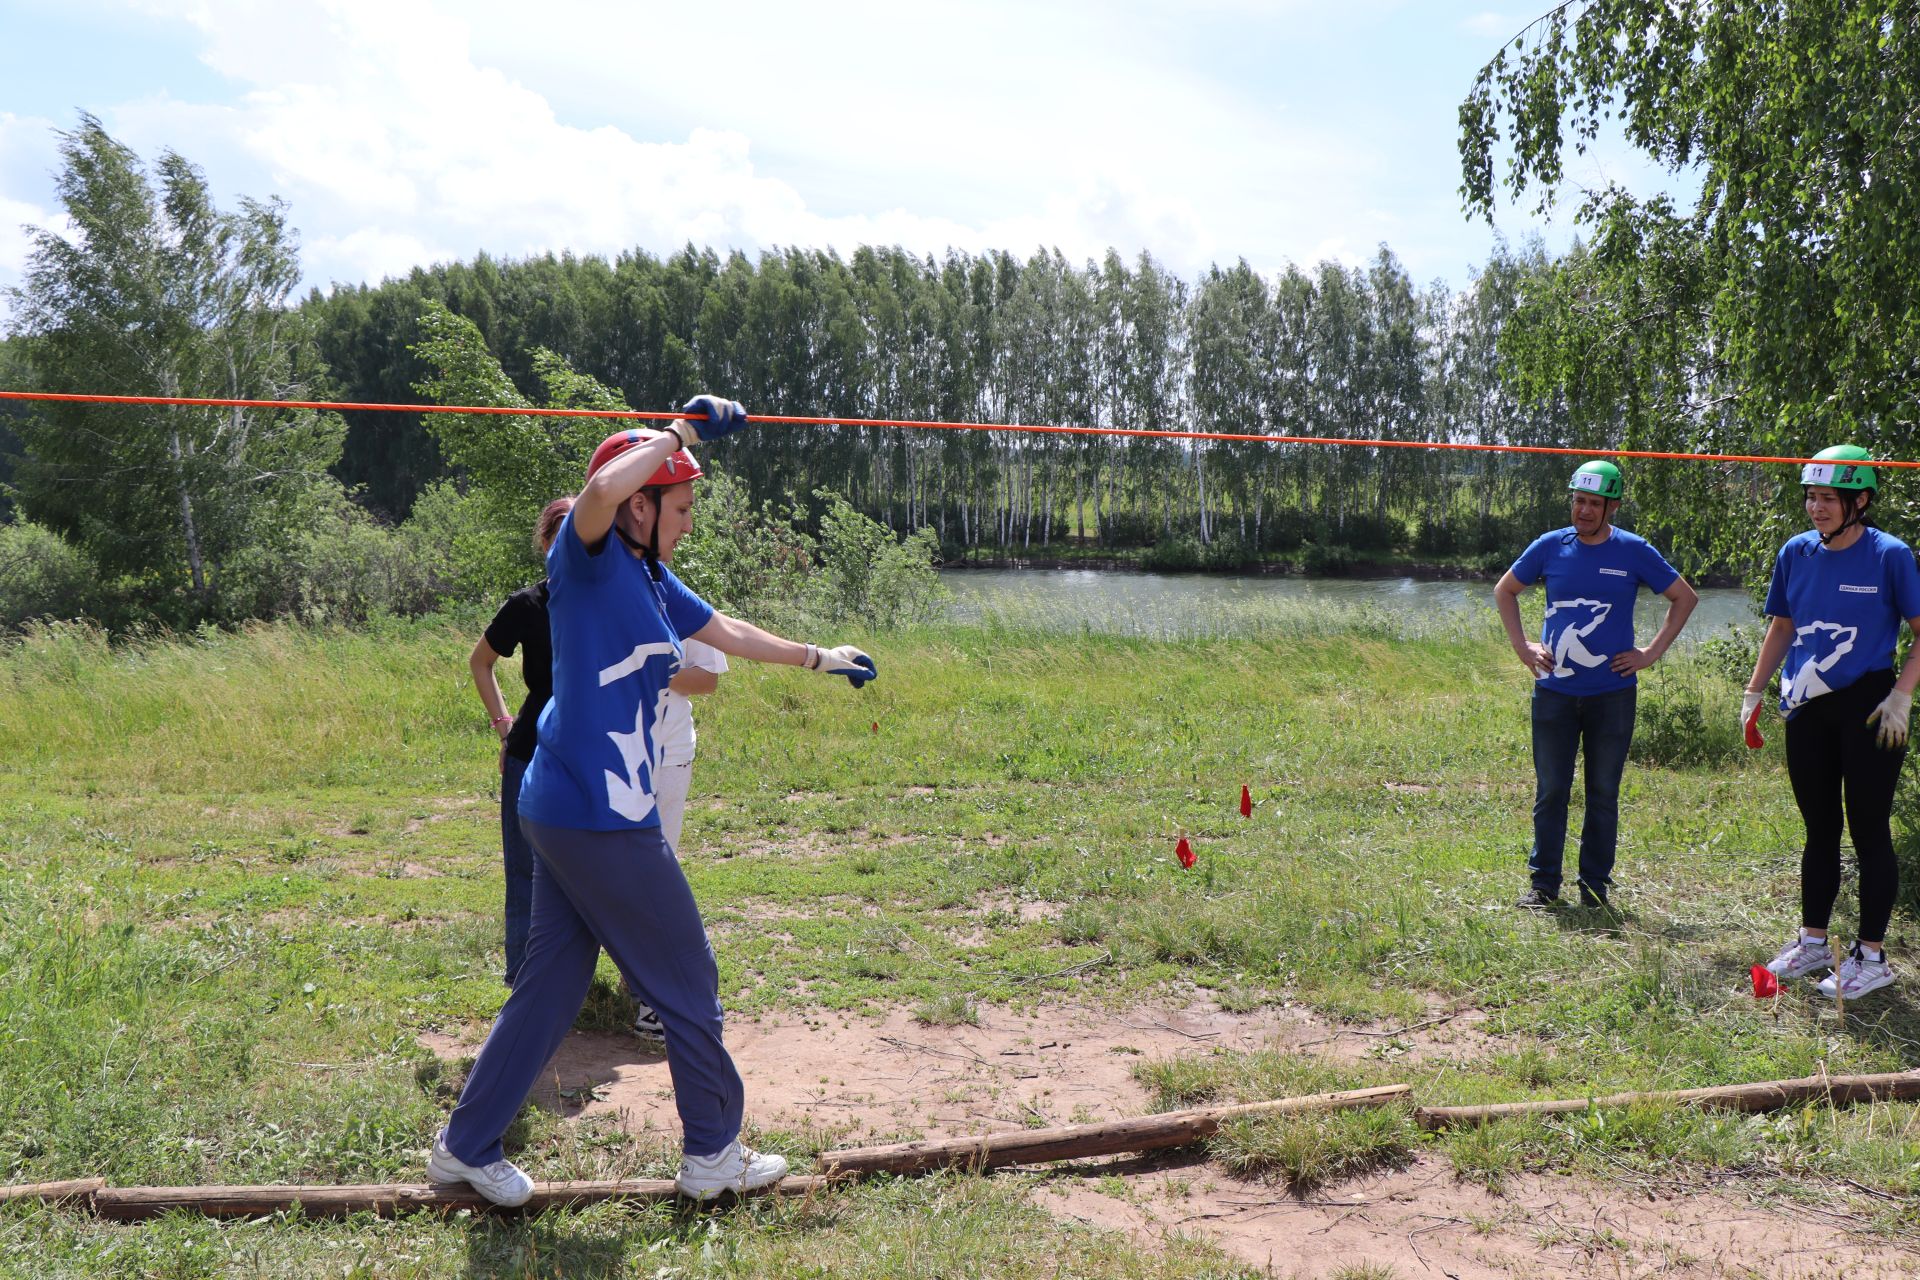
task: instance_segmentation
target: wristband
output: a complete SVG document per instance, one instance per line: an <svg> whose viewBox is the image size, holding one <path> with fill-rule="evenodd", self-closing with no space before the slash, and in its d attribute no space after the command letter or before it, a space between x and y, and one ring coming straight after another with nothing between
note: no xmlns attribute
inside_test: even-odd
<svg viewBox="0 0 1920 1280"><path fill-rule="evenodd" d="M514 722L514 718L511 714L494 717L490 722L491 726L497 728L504 723L510 725Z"/></svg>
<svg viewBox="0 0 1920 1280"><path fill-rule="evenodd" d="M818 646L811 642L806 642L802 666L808 670L817 670L820 658Z"/></svg>

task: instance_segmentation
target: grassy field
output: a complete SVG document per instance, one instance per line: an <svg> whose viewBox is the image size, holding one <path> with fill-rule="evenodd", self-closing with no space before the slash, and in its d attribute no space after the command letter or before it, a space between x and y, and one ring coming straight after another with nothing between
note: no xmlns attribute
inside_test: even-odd
<svg viewBox="0 0 1920 1280"><path fill-rule="evenodd" d="M1484 623L1413 634L1380 615L1282 611L1238 634L1174 643L984 627L873 638L883 677L865 692L789 670L738 669L700 711L702 745L688 821L689 873L715 936L730 1011L920 1009L926 1018L1197 991L1234 1010L1292 1000L1328 1018L1388 1029L1471 1008L1487 1046L1466 1068L1401 1061L1388 1051L1344 1065L1300 1054L1215 1052L1140 1064L1139 1076L1166 1105L1403 1080L1426 1102L1468 1102L1907 1067L1920 1043L1912 977L1839 1016L1799 991L1762 1005L1744 993L1747 965L1772 953L1796 921L1799 829L1777 748L1745 754L1729 725L1736 686L1722 658L1673 659L1642 679L1643 757L1627 773L1618 915L1515 913L1529 829L1525 675ZM0 1181L102 1176L119 1183L416 1180L425 1146L451 1103L443 1067L415 1037L490 1019L501 999L495 756L463 663L475 627L445 621L339 634L282 627L110 646L85 629L43 630L0 653ZM759 1204L718 1214L610 1207L519 1223L478 1220L104 1224L35 1207L0 1210L0 1273L11 1275L798 1275L1213 1276L1241 1272L1201 1242L1148 1252L1032 1208L1019 1179L943 1178L849 1189L808 1205ZM1489 1187L1526 1170L1745 1179L1757 1194L1817 1202L1866 1190L1880 1232L1920 1230L1920 1110L1886 1106L1738 1119L1651 1108L1422 1138L1403 1111L1234 1128L1214 1145L1226 1167L1307 1188L1432 1151ZM665 1175L673 1153L529 1109L517 1153L537 1178ZM810 1129L757 1136L802 1161L834 1136ZM1192 872L1171 857L1181 833L1201 851ZM1234 809L1243 782L1261 802L1250 822ZM993 902L985 945L959 944ZM1901 913L1889 945L1903 955L1914 920ZM621 1012L609 994L588 1011L611 1027Z"/></svg>

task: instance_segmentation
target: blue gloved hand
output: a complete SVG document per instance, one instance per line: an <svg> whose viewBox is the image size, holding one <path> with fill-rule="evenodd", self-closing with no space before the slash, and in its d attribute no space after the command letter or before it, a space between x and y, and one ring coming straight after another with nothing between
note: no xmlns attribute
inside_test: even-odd
<svg viewBox="0 0 1920 1280"><path fill-rule="evenodd" d="M845 676L856 690L877 677L877 668L872 658L855 647L849 645L834 648L816 647L816 657L810 668L827 674Z"/></svg>
<svg viewBox="0 0 1920 1280"><path fill-rule="evenodd" d="M683 406L681 412L687 416L687 423L702 442L710 442L746 426L749 420L745 410L740 403L703 393L692 398Z"/></svg>

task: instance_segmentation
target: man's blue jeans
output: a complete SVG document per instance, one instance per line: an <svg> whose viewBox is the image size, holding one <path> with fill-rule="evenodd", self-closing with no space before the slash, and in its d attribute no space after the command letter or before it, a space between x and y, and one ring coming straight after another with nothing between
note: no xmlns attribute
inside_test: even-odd
<svg viewBox="0 0 1920 1280"><path fill-rule="evenodd" d="M1549 896L1557 896L1562 882L1562 865L1576 755L1585 749L1585 808L1579 854L1579 879L1602 896L1611 880L1617 845L1619 789L1635 723L1637 686L1609 693L1584 696L1559 693L1536 685L1532 697L1532 747L1536 778L1536 795L1533 809L1534 841L1528 865L1533 886Z"/></svg>
<svg viewBox="0 0 1920 1280"><path fill-rule="evenodd" d="M515 982L526 954L531 921L534 853L520 825L517 808L520 787L529 763L509 756L504 759L501 777L501 826L505 895L504 914L506 965L504 980L509 987Z"/></svg>

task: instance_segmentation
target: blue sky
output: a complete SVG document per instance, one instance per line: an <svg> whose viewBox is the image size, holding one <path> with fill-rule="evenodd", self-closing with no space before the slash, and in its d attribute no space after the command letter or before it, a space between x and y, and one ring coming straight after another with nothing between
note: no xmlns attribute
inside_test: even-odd
<svg viewBox="0 0 1920 1280"><path fill-rule="evenodd" d="M1461 284L1489 251L1494 231L1460 213L1454 113L1480 65L1535 12L1432 0L1188 0L1184 3L724 4L359 0L192 0L0 0L0 288L16 282L30 244L22 225L57 228L55 134L87 109L145 157L171 146L204 168L221 197L278 195L289 201L309 284L374 280L433 260L552 251L667 253L690 241L723 249L898 243L916 251L1059 248L1073 258L1146 250L1185 275L1242 257L1266 272L1329 258L1360 263L1384 240L1419 279ZM1576 184L1617 178L1642 191L1664 179L1616 143L1569 167ZM1510 240L1541 231L1556 250L1571 239L1567 213L1541 222L1528 203L1498 217Z"/></svg>

